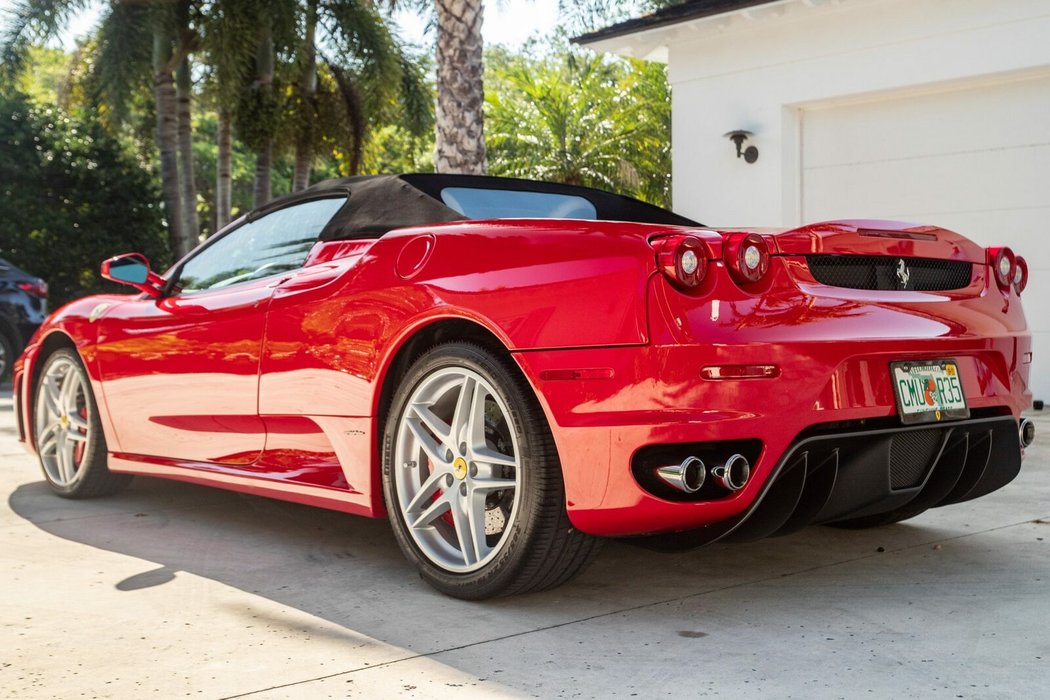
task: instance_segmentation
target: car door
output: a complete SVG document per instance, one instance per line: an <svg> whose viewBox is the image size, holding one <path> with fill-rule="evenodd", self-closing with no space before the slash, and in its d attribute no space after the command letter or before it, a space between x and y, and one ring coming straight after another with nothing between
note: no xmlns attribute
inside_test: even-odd
<svg viewBox="0 0 1050 700"><path fill-rule="evenodd" d="M345 197L330 197L291 205L242 224L206 243L170 273L169 293L158 299L140 298L120 304L102 315L96 356L105 400L119 444L109 448L122 454L242 466L252 465L264 448L267 433L258 411L258 377L267 306L276 288L289 272L301 267L325 225L345 202Z"/></svg>

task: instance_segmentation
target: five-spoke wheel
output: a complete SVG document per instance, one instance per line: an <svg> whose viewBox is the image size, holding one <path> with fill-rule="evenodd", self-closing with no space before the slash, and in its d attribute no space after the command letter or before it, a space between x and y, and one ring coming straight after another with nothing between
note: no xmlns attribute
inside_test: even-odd
<svg viewBox="0 0 1050 700"><path fill-rule="evenodd" d="M518 448L509 428L508 410L493 386L481 374L467 368L451 367L432 372L415 388L400 419L393 471L399 507L413 540L426 556L449 571L464 572L476 570L490 561L504 544L517 512L519 477Z"/></svg>
<svg viewBox="0 0 1050 700"><path fill-rule="evenodd" d="M71 349L60 349L48 357L40 373L34 396L33 424L36 449L45 476L54 491L60 495L73 498L81 498L112 493L125 485L131 477L110 473L106 465L106 446L89 380L77 355Z"/></svg>
<svg viewBox="0 0 1050 700"><path fill-rule="evenodd" d="M431 584L452 596L475 599L545 588L560 584L582 569L595 550L598 541L573 529L567 521L560 467L546 420L520 373L491 351L464 342L439 345L419 358L408 371L394 400L384 437L384 491L392 524L402 549Z"/></svg>

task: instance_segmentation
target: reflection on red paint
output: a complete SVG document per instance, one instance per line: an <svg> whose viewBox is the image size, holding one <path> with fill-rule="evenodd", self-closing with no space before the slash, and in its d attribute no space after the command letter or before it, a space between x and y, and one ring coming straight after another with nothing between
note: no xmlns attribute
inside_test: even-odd
<svg viewBox="0 0 1050 700"><path fill-rule="evenodd" d="M772 256L760 282L741 286L727 272L720 232L626 223L521 220L446 224L392 232L377 240L318 243L301 270L181 298L152 299L114 295L77 300L55 314L31 343L15 377L21 415L30 421L32 377L45 338L62 333L75 341L92 380L115 469L194 481L368 515L383 515L379 463L384 389L404 371L400 353L467 334L476 341L500 346L534 391L558 450L570 518L576 527L595 534L623 535L701 527L738 514L753 502L780 457L802 431L819 424L892 417L896 411L888 364L905 359L956 359L969 408L1018 414L1029 405L1030 336L1015 290L997 288L983 249L949 230L879 221L830 222L787 231L744 230L764 237ZM629 470L633 455L644 446L716 440L759 440L762 446L745 489L714 502L665 502L641 488ZM814 280L804 257L813 253L893 255L944 258L974 263L969 286L948 292L876 291L827 287ZM676 287L659 269L651 238L696 235L710 254L703 282L691 288ZM95 319L91 314L102 301L110 305Z"/></svg>

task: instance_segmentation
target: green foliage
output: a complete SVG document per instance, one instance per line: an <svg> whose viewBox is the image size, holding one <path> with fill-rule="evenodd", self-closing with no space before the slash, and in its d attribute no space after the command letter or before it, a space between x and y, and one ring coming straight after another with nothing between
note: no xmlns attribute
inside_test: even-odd
<svg viewBox="0 0 1050 700"><path fill-rule="evenodd" d="M202 227L202 237L206 238L215 232L215 213L214 209L218 155L217 138L218 125L215 111L201 111L194 118L194 144L195 180L198 197L197 207ZM233 143L232 162L232 217L236 218L252 208L252 188L255 164L255 153L243 143L235 139ZM293 167L289 158L275 160L273 175L274 190L278 192L290 191ZM338 159L329 158L322 161L314 171L313 181L343 176Z"/></svg>
<svg viewBox="0 0 1050 700"><path fill-rule="evenodd" d="M194 173L198 201L197 206L204 237L209 236L215 232L215 214L214 209L218 152L217 142L218 122L214 111L198 111L194 120ZM232 176L231 211L233 219L247 211L252 207L252 185L255 163L255 153L238 140L233 140L231 172Z"/></svg>
<svg viewBox="0 0 1050 700"><path fill-rule="evenodd" d="M0 256L49 282L53 306L90 293L118 289L98 277L99 262L112 255L133 250L146 254L157 268L169 263L156 183L129 152L92 117L74 118L55 109L35 107L24 95L11 90L0 94Z"/></svg>
<svg viewBox="0 0 1050 700"><path fill-rule="evenodd" d="M189 9L189 34L180 35L195 61L194 152L197 207L204 237L214 232L217 110L224 107L234 120L232 205L234 216L251 208L256 148L273 140L273 192L279 196L291 189L294 153L306 144L315 159L311 181L355 173L432 171L434 146L432 64L430 58L402 47L377 8L390 3L356 0L192 0ZM94 289L96 261L117 250L140 248L154 256L164 246L158 209L152 55L154 30L160 21L172 33L173 4L114 2L104 12L95 33L72 54L33 46L65 25L86 0L14 0L0 40L0 49L20 59L1 70L32 98L4 97L4 109L24 115L3 125L3 175L3 192L10 190L0 243L15 262L52 280L56 296ZM499 48L486 53L487 133L490 173L596 185L666 205L670 190L670 104L663 66L599 56L570 47L566 37L643 14L677 0L563 0L565 28L555 39L528 47L518 55ZM107 219L134 224L97 234L106 244L83 255L84 272L51 274L50 259L48 246L81 254L63 238ZM314 54L308 50L304 20L311 5L319 12ZM272 38L271 66L257 63L262 36ZM13 145L39 136L13 131L39 130L41 148L31 153ZM307 62L313 59L317 68L316 91L306 90ZM30 204L37 202L88 201L76 208ZM419 8L433 9L432 0L414 0Z"/></svg>
<svg viewBox="0 0 1050 700"><path fill-rule="evenodd" d="M428 131L421 135L414 135L406 128L395 125L387 125L372 130L364 150L361 172L369 174L417 172L434 172L434 131Z"/></svg>
<svg viewBox="0 0 1050 700"><path fill-rule="evenodd" d="M240 93L241 97L235 111L236 118L235 127L238 138L256 152L272 139L277 131L281 114L284 107L284 93L272 85L255 82Z"/></svg>
<svg viewBox="0 0 1050 700"><path fill-rule="evenodd" d="M152 96L154 73L152 68L153 48L153 34L149 30L152 22L156 20L150 7L143 4L113 3L105 17L101 20L91 51L90 92L94 102L105 105L108 122L121 123L128 119L136 97L146 94Z"/></svg>
<svg viewBox="0 0 1050 700"><path fill-rule="evenodd" d="M6 10L3 29L0 33L0 78L10 79L24 68L29 49L37 40L55 36L61 27L66 26L70 18L89 4L88 0L14 0Z"/></svg>
<svg viewBox="0 0 1050 700"><path fill-rule="evenodd" d="M19 90L24 93L37 105L53 104L67 96L70 90L70 79L71 57L62 50L42 47L32 47L28 49L27 63L33 66L33 70L24 72L17 76L17 85Z"/></svg>
<svg viewBox="0 0 1050 700"><path fill-rule="evenodd" d="M560 51L544 51L538 56L509 54L501 49L487 53L486 92L486 132L490 173L599 187L635 196L659 205L667 205L670 197L670 100L663 66L601 56L561 45Z"/></svg>

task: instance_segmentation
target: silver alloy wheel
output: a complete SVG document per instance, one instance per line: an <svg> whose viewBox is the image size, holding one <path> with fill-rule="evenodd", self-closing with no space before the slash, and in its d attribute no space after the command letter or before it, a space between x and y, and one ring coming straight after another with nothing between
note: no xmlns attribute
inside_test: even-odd
<svg viewBox="0 0 1050 700"><path fill-rule="evenodd" d="M56 357L48 366L40 382L35 411L35 425L36 445L40 460L50 481L60 487L72 487L80 477L84 455L89 453L92 437L89 427L89 406L83 377L74 361L67 357Z"/></svg>
<svg viewBox="0 0 1050 700"><path fill-rule="evenodd" d="M406 527L416 545L430 561L448 571L462 574L476 571L491 561L507 542L518 511L521 480L520 453L505 401L498 391L478 373L462 367L446 367L427 375L414 389L400 417L397 428L393 468L397 504Z"/></svg>

